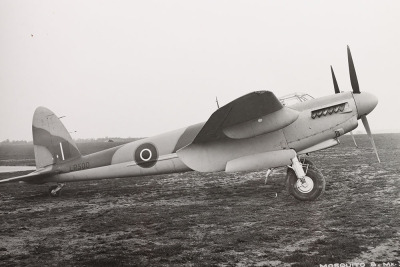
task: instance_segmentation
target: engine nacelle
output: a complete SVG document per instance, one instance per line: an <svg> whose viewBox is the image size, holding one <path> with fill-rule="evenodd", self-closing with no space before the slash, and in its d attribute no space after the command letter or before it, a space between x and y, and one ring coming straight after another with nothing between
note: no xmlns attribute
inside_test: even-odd
<svg viewBox="0 0 400 267"><path fill-rule="evenodd" d="M286 150L282 150L272 151L256 154L246 156L242 157L232 160L227 163L225 171L227 172L248 171L252 171L277 167L292 164L291 159L296 157L296 152L290 148Z"/></svg>

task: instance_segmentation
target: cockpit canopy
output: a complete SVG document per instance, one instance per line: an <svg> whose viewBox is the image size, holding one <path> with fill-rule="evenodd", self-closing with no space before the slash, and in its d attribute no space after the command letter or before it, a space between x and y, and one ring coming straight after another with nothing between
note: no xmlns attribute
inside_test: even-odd
<svg viewBox="0 0 400 267"><path fill-rule="evenodd" d="M290 106L296 104L300 102L304 102L314 98L308 94L303 93L299 92L296 92L294 93L280 97L279 98L279 99L283 106Z"/></svg>

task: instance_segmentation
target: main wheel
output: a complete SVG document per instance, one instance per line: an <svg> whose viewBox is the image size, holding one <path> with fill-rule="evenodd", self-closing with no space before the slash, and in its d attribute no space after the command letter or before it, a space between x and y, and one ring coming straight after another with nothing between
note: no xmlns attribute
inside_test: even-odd
<svg viewBox="0 0 400 267"><path fill-rule="evenodd" d="M53 193L53 190L57 188L59 186L55 185L52 185L54 186L50 186L48 190L49 195L52 197L59 197L61 194L61 190L56 191L58 192Z"/></svg>
<svg viewBox="0 0 400 267"><path fill-rule="evenodd" d="M325 190L325 186L326 184L325 179L321 173L318 170L311 166L309 166L306 175L303 180L297 178L296 174L293 170L289 168L287 172L287 177L286 184L288 192L292 195L298 200L307 201L315 200L322 195Z"/></svg>

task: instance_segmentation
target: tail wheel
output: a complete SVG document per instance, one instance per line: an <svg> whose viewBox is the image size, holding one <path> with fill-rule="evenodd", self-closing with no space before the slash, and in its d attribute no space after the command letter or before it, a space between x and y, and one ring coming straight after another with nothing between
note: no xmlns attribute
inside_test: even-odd
<svg viewBox="0 0 400 267"><path fill-rule="evenodd" d="M325 186L326 184L325 179L321 173L318 170L311 166L309 166L306 175L303 179L298 179L294 171L289 168L287 172L287 177L286 184L288 192L296 198L296 199L304 201L310 201L315 200L322 195L325 190Z"/></svg>
<svg viewBox="0 0 400 267"><path fill-rule="evenodd" d="M57 190L57 191L54 190L58 188L58 185L53 185L55 186L50 186L48 190L49 195L52 197L57 197L61 196L61 190Z"/></svg>

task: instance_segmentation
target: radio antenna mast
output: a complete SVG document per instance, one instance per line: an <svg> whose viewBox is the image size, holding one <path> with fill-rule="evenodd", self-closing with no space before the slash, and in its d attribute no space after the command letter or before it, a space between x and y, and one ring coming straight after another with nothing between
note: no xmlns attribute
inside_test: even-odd
<svg viewBox="0 0 400 267"><path fill-rule="evenodd" d="M216 96L216 102L218 110L219 108L218 98Z"/></svg>

